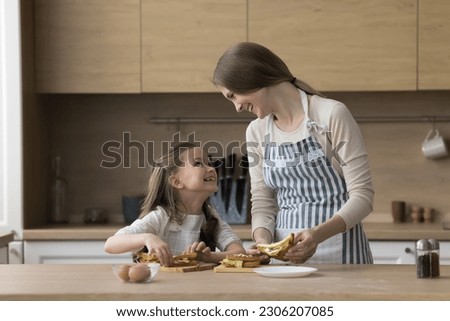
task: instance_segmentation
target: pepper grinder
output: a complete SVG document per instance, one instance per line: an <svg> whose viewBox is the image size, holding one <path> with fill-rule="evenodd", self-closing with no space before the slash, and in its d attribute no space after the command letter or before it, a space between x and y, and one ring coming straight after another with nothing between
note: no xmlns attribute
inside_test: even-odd
<svg viewBox="0 0 450 321"><path fill-rule="evenodd" d="M439 243L437 240L433 239L429 239L428 242L430 243L431 247L431 261L430 259L431 267L430 269L431 273L431 277L439 277L440 275L440 248Z"/></svg>
<svg viewBox="0 0 450 321"><path fill-rule="evenodd" d="M423 214L424 223L431 223L433 220L433 209L431 208L425 208Z"/></svg>
<svg viewBox="0 0 450 321"><path fill-rule="evenodd" d="M420 223L422 219L422 208L418 206L412 206L412 210L411 214L412 222L415 223Z"/></svg>

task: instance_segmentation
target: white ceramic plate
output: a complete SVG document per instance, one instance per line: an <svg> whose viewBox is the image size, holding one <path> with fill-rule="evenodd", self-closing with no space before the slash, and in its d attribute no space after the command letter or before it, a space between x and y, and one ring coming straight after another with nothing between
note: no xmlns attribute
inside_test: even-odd
<svg viewBox="0 0 450 321"><path fill-rule="evenodd" d="M284 278L303 277L308 275L318 270L316 269L318 268L299 266L279 266L275 267L267 267L255 268L254 271L258 274L265 277L280 278Z"/></svg>

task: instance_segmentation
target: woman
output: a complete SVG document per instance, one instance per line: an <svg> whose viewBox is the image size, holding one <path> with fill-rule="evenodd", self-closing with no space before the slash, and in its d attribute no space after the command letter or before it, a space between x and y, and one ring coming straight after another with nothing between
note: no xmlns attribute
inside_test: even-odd
<svg viewBox="0 0 450 321"><path fill-rule="evenodd" d="M295 232L295 244L284 258L294 263L373 263L371 252L361 222L372 210L373 190L367 154L359 127L344 104L325 97L304 82L294 77L281 59L267 48L254 43L244 42L229 48L218 61L213 77L213 82L226 98L233 102L237 111L249 111L258 117L249 124L246 132L247 148L250 164L252 204L252 231L255 244L268 243L283 239L288 233Z"/></svg>

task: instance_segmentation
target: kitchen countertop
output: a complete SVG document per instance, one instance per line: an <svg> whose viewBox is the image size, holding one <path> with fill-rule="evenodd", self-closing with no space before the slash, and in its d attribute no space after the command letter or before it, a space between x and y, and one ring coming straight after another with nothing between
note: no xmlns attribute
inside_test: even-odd
<svg viewBox="0 0 450 321"><path fill-rule="evenodd" d="M432 223L430 224L421 223L417 224L411 223L364 223L364 229L369 240L374 241L401 241L433 238L442 241L450 241L450 230L444 230L441 224ZM27 229L23 231L23 236L24 240L105 240L124 225L60 225L58 226L45 226L41 228L31 229ZM251 225L232 225L232 228L242 240L251 240Z"/></svg>
<svg viewBox="0 0 450 321"><path fill-rule="evenodd" d="M6 234L0 234L0 248L5 246L9 244L10 242L14 240L14 236L13 233L8 233Z"/></svg>
<svg viewBox="0 0 450 321"><path fill-rule="evenodd" d="M211 270L185 273L160 272L150 284L123 283L114 276L111 265L98 264L90 265L64 265L42 264L40 265L0 265L0 300L119 300L123 301L132 300L215 300L219 301L232 300L256 300L260 301L281 300L340 300L450 300L450 266L441 266L441 277L434 279L417 279L415 265L311 265L318 268L317 272L301 278L266 278L254 273L217 273Z"/></svg>

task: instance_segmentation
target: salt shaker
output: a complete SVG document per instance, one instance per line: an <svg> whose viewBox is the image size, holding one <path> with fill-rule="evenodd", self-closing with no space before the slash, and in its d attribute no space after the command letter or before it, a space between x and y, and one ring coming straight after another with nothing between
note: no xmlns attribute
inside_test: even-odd
<svg viewBox="0 0 450 321"><path fill-rule="evenodd" d="M417 278L431 278L431 251L432 247L429 241L424 239L422 239L416 242L416 262Z"/></svg>
<svg viewBox="0 0 450 321"><path fill-rule="evenodd" d="M431 246L431 277L439 277L440 273L440 251L439 242L434 239L430 239L428 240Z"/></svg>

